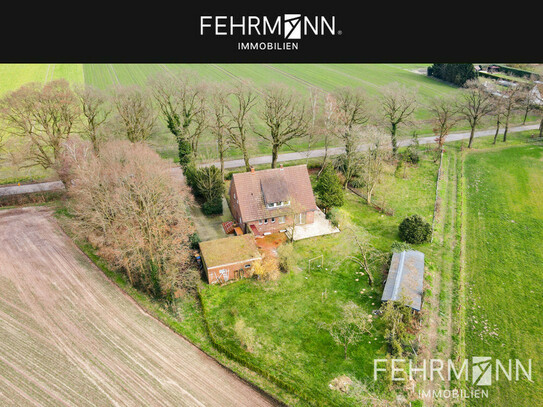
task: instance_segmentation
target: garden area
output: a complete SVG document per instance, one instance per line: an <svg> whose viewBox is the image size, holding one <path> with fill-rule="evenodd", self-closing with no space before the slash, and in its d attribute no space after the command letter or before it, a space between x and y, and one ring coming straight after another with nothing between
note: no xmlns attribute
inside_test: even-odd
<svg viewBox="0 0 543 407"><path fill-rule="evenodd" d="M394 397L383 381L373 382L373 359L384 359L388 351L384 323L378 315L381 304L382 289L392 245L399 242L398 226L405 217L416 213L431 223L435 199L436 176L439 163L434 161L434 151L423 150L418 166L409 164L399 173L391 162L386 164L383 179L375 191L375 202L384 202L395 213L390 216L368 205L363 198L347 190L344 205L336 210L336 216L342 233L298 241L294 243L295 266L291 272L283 273L276 281L264 281L248 279L221 286L207 286L200 291L208 324L213 335L228 352L244 359L311 396L320 405L348 405L370 401L375 394L385 397ZM345 349L335 341L330 332L330 326L344 315L347 304L355 304L362 314L371 319L370 327L359 342ZM372 265L371 272L374 281L371 285L367 274L356 260L361 258L358 242L363 242L379 260ZM348 392L333 390L345 375L352 381ZM428 253L428 262L433 261L429 244L417 245L416 249ZM316 183L316 169L310 171L312 182Z"/></svg>

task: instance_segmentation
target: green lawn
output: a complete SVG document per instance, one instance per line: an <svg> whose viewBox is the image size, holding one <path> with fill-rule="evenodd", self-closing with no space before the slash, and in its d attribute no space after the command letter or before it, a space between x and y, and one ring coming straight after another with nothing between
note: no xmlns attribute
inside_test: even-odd
<svg viewBox="0 0 543 407"><path fill-rule="evenodd" d="M338 234L303 240L294 243L299 270L282 276L275 282L263 282L252 280L239 281L223 286L208 286L201 293L207 307L208 321L215 336L232 352L247 357L260 367L314 395L319 404L336 403L347 405L357 404L354 399L329 389L328 385L332 379L344 374L366 385L368 390L387 396L382 382L373 382L373 359L385 357L386 350L381 323L377 318L371 335L367 335L362 343L352 347L348 359L344 359L342 348L335 344L327 331L319 328L319 322L330 323L337 317L343 304L352 300L368 313L379 308L382 291L382 275L380 270L374 271L375 285L370 287L366 276L358 275L359 266L344 256L357 255L354 240L347 230ZM387 195L389 206L395 209L395 216L386 216L369 207L362 199L351 193L347 194L346 204L339 210L343 226L349 224L359 233L369 233L371 242L379 250L389 253L391 244L398 239L398 224L405 216L418 212L431 222L434 200L437 165L430 157L425 157L419 166L407 168L406 178L394 178L392 167L387 169L386 182L376 191L376 199L382 200ZM242 344L242 338L234 327L240 320L244 322L247 332L254 334L255 342L248 348ZM308 269L308 258L324 255L324 266ZM427 254L427 263L434 262L430 243L417 248Z"/></svg>
<svg viewBox="0 0 543 407"><path fill-rule="evenodd" d="M466 298L466 356L490 356L506 362L511 358L518 359L526 366L531 358L534 383L502 380L489 387L490 400L472 400L469 405L518 406L531 406L539 400L543 391L543 359L541 351L543 347L543 302L542 298L543 276L543 147L534 144L490 151L470 152L465 159L466 210Z"/></svg>

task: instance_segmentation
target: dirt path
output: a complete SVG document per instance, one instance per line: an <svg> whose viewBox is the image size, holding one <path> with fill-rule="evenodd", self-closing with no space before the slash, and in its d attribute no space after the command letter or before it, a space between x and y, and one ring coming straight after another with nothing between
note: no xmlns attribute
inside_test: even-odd
<svg viewBox="0 0 543 407"><path fill-rule="evenodd" d="M148 315L102 274L59 228L49 209L39 207L0 211L0 405L90 406L270 406L269 400L188 342Z"/></svg>
<svg viewBox="0 0 543 407"><path fill-rule="evenodd" d="M452 357L453 349L452 337L454 328L453 323L454 278L458 262L455 251L458 244L458 198L459 179L458 154L451 151L443 156L443 171L439 183L438 210L436 214L436 228L434 238L434 243L440 246L436 249L437 269L433 275L432 288L432 295L429 300L429 312L427 326L424 332L424 348L421 355L424 359L439 359L445 361ZM443 388L447 389L451 386L445 374L445 382L427 380L422 384L426 392ZM425 399L425 405L434 406L435 399ZM448 405L447 399L443 404Z"/></svg>

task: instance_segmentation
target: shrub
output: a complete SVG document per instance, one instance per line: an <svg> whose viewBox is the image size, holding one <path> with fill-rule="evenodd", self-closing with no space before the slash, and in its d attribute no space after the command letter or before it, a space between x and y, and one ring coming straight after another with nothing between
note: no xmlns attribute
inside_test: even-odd
<svg viewBox="0 0 543 407"><path fill-rule="evenodd" d="M391 251L395 253L401 252L404 251L412 250L412 248L409 243L403 242L393 242L391 246Z"/></svg>
<svg viewBox="0 0 543 407"><path fill-rule="evenodd" d="M408 146L405 151L403 155L403 159L407 162L413 164L418 164L420 160L420 156L419 151L416 147L412 146Z"/></svg>
<svg viewBox="0 0 543 407"><path fill-rule="evenodd" d="M339 212L336 208L332 208L325 215L327 219L331 222L333 226L338 227L339 225Z"/></svg>
<svg viewBox="0 0 543 407"><path fill-rule="evenodd" d="M278 256L279 266L282 271L287 272L293 271L295 266L296 266L296 262L294 248L292 243L286 243L282 245L277 249Z"/></svg>
<svg viewBox="0 0 543 407"><path fill-rule="evenodd" d="M424 221L420 215L415 214L410 216L406 218L400 223L399 228L399 232L400 238L404 241L408 243L415 244L419 244L430 241L432 231L429 223Z"/></svg>
<svg viewBox="0 0 543 407"><path fill-rule="evenodd" d="M201 240L197 232L195 232L190 235L189 236L189 241L190 247L193 249L197 249L199 246L199 242L200 244Z"/></svg>
<svg viewBox="0 0 543 407"><path fill-rule="evenodd" d="M264 257L263 261L256 261L253 263L252 272L254 276L257 276L257 278L266 281L270 281L277 280L280 275L279 267L277 263L273 258L269 257Z"/></svg>
<svg viewBox="0 0 543 407"><path fill-rule="evenodd" d="M222 214L223 212L222 196L218 196L216 197L211 199L202 204L202 212L206 215L208 216L213 215Z"/></svg>

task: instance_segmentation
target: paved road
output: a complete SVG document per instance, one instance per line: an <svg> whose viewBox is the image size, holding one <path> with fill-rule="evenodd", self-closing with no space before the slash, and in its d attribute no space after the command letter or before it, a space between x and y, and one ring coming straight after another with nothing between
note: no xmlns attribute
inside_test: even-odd
<svg viewBox="0 0 543 407"><path fill-rule="evenodd" d="M59 180L54 182L47 182L35 184L29 184L18 186L0 187L0 197L3 196L29 193L41 191L50 191L65 188ZM279 154L278 158L278 162L283 162L299 160L310 158L324 157L325 149L315 149L308 152L295 152ZM241 168L245 165L243 159L225 160L225 169ZM470 132L451 133L447 137L447 142L457 141L469 138ZM249 160L252 165L267 164L271 163L271 155L265 156L254 157ZM529 125L513 127L509 129L510 133L539 129L539 124ZM483 130L475 132L475 137L493 136L495 132L494 128L489 130ZM344 149L341 147L328 148L328 156L334 156L343 153ZM420 144L429 144L434 143L435 136L431 136L423 137L419 139ZM201 166L209 166L214 165L220 167L220 162L201 163ZM405 146L409 144L411 140L403 140L399 142L399 146ZM368 146L362 145L359 150L364 150ZM503 128L499 133L503 135Z"/></svg>
<svg viewBox="0 0 543 407"><path fill-rule="evenodd" d="M261 407L274 405L268 399L183 338L144 312L135 302L108 279L75 245L60 229L50 209L41 207L0 210L0 406L174 406Z"/></svg>
<svg viewBox="0 0 543 407"><path fill-rule="evenodd" d="M301 160L309 158L323 157L325 153L325 149L317 149L309 151L309 156L307 151L301 152L295 152L279 154L278 158L278 162L284 162L288 161ZM447 136L447 142L457 141L464 139L469 139L470 132L460 132L458 133L452 133ZM250 164L254 165L271 163L271 155L255 157L250 159ZM243 159L229 160L225 162L225 169L239 168L245 165ZM539 129L539 124L534 125L528 125L509 128L509 133L513 133L522 131ZM476 131L475 137L481 137L495 135L495 129L486 130ZM341 147L328 148L329 156L339 155L345 150ZM419 138L420 144L430 144L435 142L435 136L430 136ZM221 162L209 162L201 165L208 166L214 165L219 167ZM399 142L399 146L405 146L409 144L411 140L403 140ZM368 146L362 145L359 149L364 150ZM503 128L499 133L503 135Z"/></svg>
<svg viewBox="0 0 543 407"><path fill-rule="evenodd" d="M63 190L65 185L60 181L54 181L52 182L45 182L39 183L25 184L18 186L8 186L0 187L0 197L4 197L23 194L48 191Z"/></svg>

